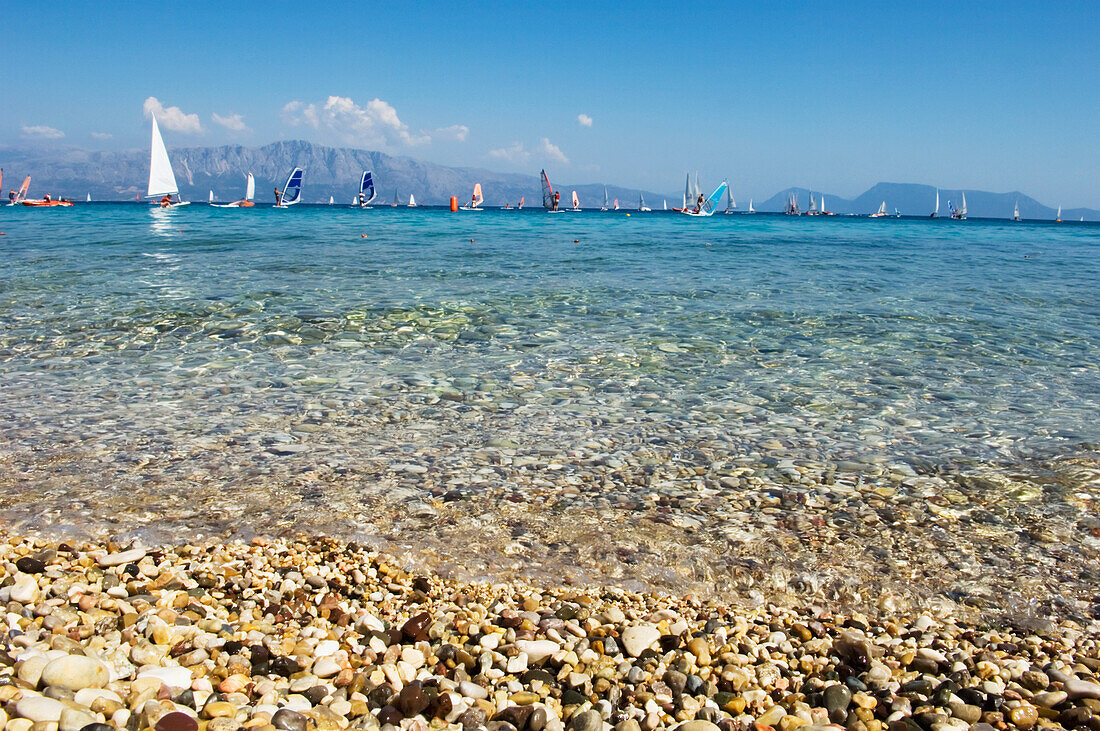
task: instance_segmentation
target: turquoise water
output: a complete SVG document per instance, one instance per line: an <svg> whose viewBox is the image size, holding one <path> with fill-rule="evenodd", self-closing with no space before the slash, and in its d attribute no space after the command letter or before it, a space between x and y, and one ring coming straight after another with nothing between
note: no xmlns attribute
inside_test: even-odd
<svg viewBox="0 0 1100 731"><path fill-rule="evenodd" d="M296 529L341 532L461 567L460 531L479 525L483 572L547 570L670 585L738 573L715 556L758 555L765 532L789 531L798 549L829 563L798 523L824 515L827 547L861 553L839 516L846 501L907 511L916 500L949 511L991 512L1003 522L977 522L997 536L1018 534L1029 520L1092 551L1079 511L1093 500L1100 386L1096 344L1100 339L1100 226L722 215L702 220L661 213L568 213L327 208L220 210L198 205L170 211L104 204L57 210L0 209L0 379L0 471L6 520L42 530L217 534ZM613 525L620 536L687 548L688 575L646 569L605 533ZM931 508L912 519L956 536ZM575 524L568 550L547 538Z"/></svg>

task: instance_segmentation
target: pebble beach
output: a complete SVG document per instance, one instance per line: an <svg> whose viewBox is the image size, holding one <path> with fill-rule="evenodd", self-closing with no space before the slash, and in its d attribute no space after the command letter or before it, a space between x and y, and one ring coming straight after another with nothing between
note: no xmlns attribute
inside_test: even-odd
<svg viewBox="0 0 1100 731"><path fill-rule="evenodd" d="M793 608L769 603L748 612L693 597L654 596L617 590L583 591L509 583L469 584L402 570L365 548L329 539L271 540L163 548L63 543L8 537L0 547L0 595L7 625L0 657L0 718L6 731L180 731L396 729L631 731L677 728L683 731L792 731L797 728L907 731L965 729L1097 728L1100 724L1097 627L1066 620L1041 630L981 627L932 610L912 615L837 613L820 606Z"/></svg>

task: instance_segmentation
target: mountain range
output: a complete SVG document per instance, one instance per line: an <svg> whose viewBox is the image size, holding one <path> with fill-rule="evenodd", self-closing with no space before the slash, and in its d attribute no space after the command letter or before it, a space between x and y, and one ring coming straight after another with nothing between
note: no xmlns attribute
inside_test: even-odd
<svg viewBox="0 0 1100 731"><path fill-rule="evenodd" d="M290 170L296 166L304 169L303 202L326 204L331 196L341 203L351 203L363 170L373 170L380 203L391 203L397 196L404 204L413 193L421 204L446 204L452 195L465 203L475 182L482 183L488 207L517 203L524 196L528 205L541 205L540 181L537 175L502 173L479 168L451 167L375 151L323 146L304 141L282 141L256 148L230 145L171 149L170 156L183 199L202 201L212 189L218 201L232 201L243 196L245 172L252 172L256 179L258 201L272 201L274 188L283 184ZM31 197L45 193L79 199L89 193L94 200L133 200L144 193L150 163L147 149L106 152L54 146L32 147L0 146L0 167L5 170L7 188L13 188L26 174L33 177ZM926 185L899 183L879 183L852 200L824 192L828 210L841 214L869 214L884 200L890 213L896 208L904 215L928 215L934 206L936 187ZM1019 192L995 193L967 189L967 206L970 217L1010 218L1017 200L1023 219L1053 219L1057 210ZM607 195L626 209L636 208L641 194L655 210L665 201L679 206L682 192L662 193L606 184ZM569 191L576 190L583 208L599 207L604 199L605 184L555 181L566 206ZM753 205L759 212L782 211L789 196L795 194L803 211L808 208L809 191L804 188L789 188ZM1099 210L1083 208L1062 210L1064 220L1100 220ZM941 216L948 216L948 201L961 202L961 190L940 188ZM741 198L739 207L746 210L748 201Z"/></svg>

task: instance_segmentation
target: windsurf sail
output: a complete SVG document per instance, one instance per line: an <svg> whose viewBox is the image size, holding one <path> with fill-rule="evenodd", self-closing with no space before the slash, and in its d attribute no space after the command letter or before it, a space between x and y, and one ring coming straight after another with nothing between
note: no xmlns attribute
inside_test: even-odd
<svg viewBox="0 0 1100 731"><path fill-rule="evenodd" d="M702 211L707 213L708 215L713 213L719 203L725 195L728 188L728 182L724 180L704 202Z"/></svg>
<svg viewBox="0 0 1100 731"><path fill-rule="evenodd" d="M364 206L370 203L376 198L376 192L372 172L368 170L363 172L361 179L360 192L365 197Z"/></svg>
<svg viewBox="0 0 1100 731"><path fill-rule="evenodd" d="M543 201L544 208L548 210L553 209L553 190L545 170L544 169L540 171L541 178Z"/></svg>
<svg viewBox="0 0 1100 731"><path fill-rule="evenodd" d="M328 203L329 205L333 205L334 203L334 196L330 195L330 198Z"/></svg>
<svg viewBox="0 0 1100 731"><path fill-rule="evenodd" d="M150 168L147 192L147 197L160 197L166 195L178 194L178 187L156 118L154 115L152 121Z"/></svg>
<svg viewBox="0 0 1100 731"><path fill-rule="evenodd" d="M26 199L26 198L31 180L31 176L27 176L24 180L17 193L16 202L21 202Z"/></svg>
<svg viewBox="0 0 1100 731"><path fill-rule="evenodd" d="M755 210L753 206L753 200L751 197L750 200L748 209L748 213L751 213L749 214L755 213Z"/></svg>
<svg viewBox="0 0 1100 731"><path fill-rule="evenodd" d="M92 202L92 199L90 193L88 193L86 198L86 202Z"/></svg>
<svg viewBox="0 0 1100 731"><path fill-rule="evenodd" d="M208 197L208 202L213 204L214 200L214 192L210 189Z"/></svg>
<svg viewBox="0 0 1100 731"><path fill-rule="evenodd" d="M579 201L578 196L575 190L573 190L571 195L572 209L579 209Z"/></svg>
<svg viewBox="0 0 1100 731"><path fill-rule="evenodd" d="M692 192L690 173L686 173L685 186L683 197L682 208L687 208L688 202L690 200L694 201L695 197Z"/></svg>
<svg viewBox="0 0 1100 731"><path fill-rule="evenodd" d="M296 204L300 202L303 179L303 173L302 169L296 167L291 173L282 191L281 206L288 206Z"/></svg>
<svg viewBox="0 0 1100 731"><path fill-rule="evenodd" d="M613 210L619 210L620 206L619 205L619 201L616 197L613 201Z"/></svg>
<svg viewBox="0 0 1100 731"><path fill-rule="evenodd" d="M521 198L518 205L519 210L520 208L521 210L524 206L525 201L525 197L520 196L522 197Z"/></svg>
<svg viewBox="0 0 1100 731"><path fill-rule="evenodd" d="M1020 221L1020 216L1018 204L1017 200L1014 206L1013 221Z"/></svg>
<svg viewBox="0 0 1100 731"><path fill-rule="evenodd" d="M475 208L481 205L484 200L481 184L479 183L475 183L470 206Z"/></svg>
<svg viewBox="0 0 1100 731"><path fill-rule="evenodd" d="M736 208L736 204L734 198L733 198L731 189L727 188L727 200L726 211L731 212Z"/></svg>
<svg viewBox="0 0 1100 731"><path fill-rule="evenodd" d="M255 180L252 173L248 173L247 178L245 200L252 201L255 196Z"/></svg>
<svg viewBox="0 0 1100 731"><path fill-rule="evenodd" d="M603 205L601 210L607 211L609 205L609 201L608 194L606 186L604 188L604 200Z"/></svg>

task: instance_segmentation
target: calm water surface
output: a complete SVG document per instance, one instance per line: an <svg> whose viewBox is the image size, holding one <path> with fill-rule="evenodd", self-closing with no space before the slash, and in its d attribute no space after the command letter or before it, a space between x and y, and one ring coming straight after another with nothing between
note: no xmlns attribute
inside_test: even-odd
<svg viewBox="0 0 1100 731"><path fill-rule="evenodd" d="M169 540L304 530L348 535L456 575L592 582L745 595L780 590L860 601L887 589L909 599L1004 605L1006 593L1020 597L1022 611L1085 600L1097 586L1100 406L1100 226L725 215L697 221L670 214L501 212L327 208L219 210L197 205L171 212L104 203L59 211L0 208L0 475L2 519L17 529Z"/></svg>

